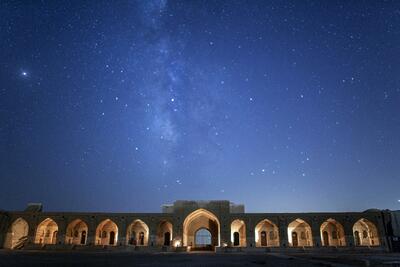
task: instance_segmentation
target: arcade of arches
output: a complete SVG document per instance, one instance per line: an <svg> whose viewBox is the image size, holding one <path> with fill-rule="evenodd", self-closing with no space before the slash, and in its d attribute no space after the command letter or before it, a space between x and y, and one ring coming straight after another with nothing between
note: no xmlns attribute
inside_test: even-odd
<svg viewBox="0 0 400 267"><path fill-rule="evenodd" d="M294 219L287 219L275 216L268 219L268 215L262 216L253 213L248 217L244 214L222 215L203 208L180 213L175 217L165 215L158 220L156 216L140 218L140 215L131 221L126 219L122 222L117 214L98 220L93 216L89 217L84 215L80 218L72 215L68 218L53 217L46 215L39 220L31 220L28 215L19 214L7 225L3 246L10 249L22 248L25 243L42 245L64 244L82 246L94 245L109 246L136 246L151 247L155 246L174 247L189 247L195 249L215 247L244 247L248 248L277 247L317 247L324 246L341 247L364 246L371 247L382 246L385 241L381 235L382 230L378 228L377 220L378 216L356 217L351 220L343 215L337 219L333 216L327 219L319 220L316 215ZM312 221L312 227L308 223Z"/></svg>

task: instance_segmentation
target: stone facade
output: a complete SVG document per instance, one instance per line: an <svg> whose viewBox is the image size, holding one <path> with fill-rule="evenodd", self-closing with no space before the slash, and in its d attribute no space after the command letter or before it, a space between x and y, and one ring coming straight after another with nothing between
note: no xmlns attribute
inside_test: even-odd
<svg viewBox="0 0 400 267"><path fill-rule="evenodd" d="M227 201L177 201L172 205L163 205L163 213L114 213L70 212L43 212L40 207L35 209L31 207L21 212L0 212L0 244L9 249L28 248L65 249L69 248L80 249L92 249L96 248L154 250L193 250L206 248L221 250L276 250L301 248L302 249L361 249L390 250L391 246L388 236L387 222L391 217L387 211L369 210L362 212L297 213L244 213L244 205L235 205Z"/></svg>

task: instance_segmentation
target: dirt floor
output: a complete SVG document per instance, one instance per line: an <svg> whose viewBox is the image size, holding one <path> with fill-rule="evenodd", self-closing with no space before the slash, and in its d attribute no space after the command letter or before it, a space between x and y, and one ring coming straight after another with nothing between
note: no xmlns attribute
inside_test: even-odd
<svg viewBox="0 0 400 267"><path fill-rule="evenodd" d="M267 253L260 254L222 253L212 253L208 252L194 253L148 253L126 252L93 252L85 251L81 252L71 251L12 251L0 250L0 267L20 267L24 266L57 267L83 266L88 267L94 266L98 267L113 266L213 266L274 266L278 267L289 266L334 266L338 267L343 266L400 266L400 254L364 255L326 255L298 254L294 255Z"/></svg>

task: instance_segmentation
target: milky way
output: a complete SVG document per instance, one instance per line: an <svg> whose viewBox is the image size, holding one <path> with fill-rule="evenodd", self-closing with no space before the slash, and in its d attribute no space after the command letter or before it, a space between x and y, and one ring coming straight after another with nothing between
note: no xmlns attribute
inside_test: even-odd
<svg viewBox="0 0 400 267"><path fill-rule="evenodd" d="M372 207L398 209L400 201L400 39L400 1L202 1L0 1L0 180L0 209L23 209L28 202L42 202L47 210L158 211L161 204L180 199L225 199L246 204L247 211L320 211L363 210Z"/></svg>

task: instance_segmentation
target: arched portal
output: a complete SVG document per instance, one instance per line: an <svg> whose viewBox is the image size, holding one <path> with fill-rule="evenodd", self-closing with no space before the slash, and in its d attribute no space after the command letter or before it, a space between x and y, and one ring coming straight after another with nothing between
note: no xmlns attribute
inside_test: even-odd
<svg viewBox="0 0 400 267"><path fill-rule="evenodd" d="M216 216L212 213L204 209L198 209L187 216L183 224L183 246L192 246L196 247L195 239L195 235L197 231L203 228L208 230L211 235L211 246L220 246L220 225L219 221Z"/></svg>
<svg viewBox="0 0 400 267"><path fill-rule="evenodd" d="M67 243L65 244L81 245L85 245L86 243L86 236L88 231L88 227L86 223L82 220L81 219L77 219L73 221L67 226L66 237L65 241Z"/></svg>
<svg viewBox="0 0 400 267"><path fill-rule="evenodd" d="M256 247L275 247L279 246L279 236L278 227L268 219L264 219L256 225L255 230L255 237Z"/></svg>
<svg viewBox="0 0 400 267"><path fill-rule="evenodd" d="M379 240L379 236L377 228L373 223L366 219L362 218L355 223L353 227L354 239L356 247L357 246L379 246L380 244Z"/></svg>
<svg viewBox="0 0 400 267"><path fill-rule="evenodd" d="M289 244L290 246L295 247L313 246L312 235L311 227L310 227L308 223L301 219L296 219L288 225L288 234Z"/></svg>
<svg viewBox="0 0 400 267"><path fill-rule="evenodd" d="M321 225L320 230L321 234L322 246L346 246L344 229L342 225L334 219L330 218Z"/></svg>
<svg viewBox="0 0 400 267"><path fill-rule="evenodd" d="M95 244L98 245L109 245L114 246L117 244L118 236L118 228L116 224L111 220L110 219L106 219L99 224L96 229L96 237Z"/></svg>
<svg viewBox="0 0 400 267"><path fill-rule="evenodd" d="M202 247L211 246L212 244L212 236L211 232L207 229L206 228L202 228L198 230L197 230L195 234L195 247Z"/></svg>
<svg viewBox="0 0 400 267"><path fill-rule="evenodd" d="M171 223L167 221L163 221L158 225L157 232L157 238L156 242L158 246L170 246L172 242L172 234L173 228Z"/></svg>
<svg viewBox="0 0 400 267"><path fill-rule="evenodd" d="M246 229L245 224L242 220L236 219L231 224L231 241L233 246L244 247L246 247Z"/></svg>
<svg viewBox="0 0 400 267"><path fill-rule="evenodd" d="M5 248L13 249L17 249L22 248L27 240L28 233L29 227L27 222L22 218L17 218L12 224L7 234L4 245Z"/></svg>
<svg viewBox="0 0 400 267"><path fill-rule="evenodd" d="M149 229L147 225L142 220L136 219L138 220L135 220L128 226L127 231L127 242L129 245L142 246L146 246L148 245L149 233Z"/></svg>
<svg viewBox="0 0 400 267"><path fill-rule="evenodd" d="M56 244L57 240L58 226L55 221L50 218L47 218L39 224L36 231L35 242L37 244L44 244L42 245L49 244Z"/></svg>

